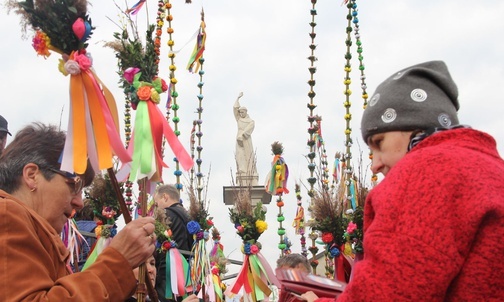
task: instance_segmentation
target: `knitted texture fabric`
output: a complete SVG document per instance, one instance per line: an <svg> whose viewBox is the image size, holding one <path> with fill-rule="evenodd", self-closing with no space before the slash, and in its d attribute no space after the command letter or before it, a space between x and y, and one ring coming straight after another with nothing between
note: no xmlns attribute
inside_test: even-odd
<svg viewBox="0 0 504 302"><path fill-rule="evenodd" d="M466 128L438 132L423 140L392 168L382 182L370 191L365 205L364 232L364 259L356 264L353 279L337 301L504 301L504 239L504 162L497 152L495 140L485 133ZM315 301L332 301L322 298Z"/></svg>
<svg viewBox="0 0 504 302"><path fill-rule="evenodd" d="M447 128L458 124L457 111L459 107L457 86L453 81L445 63L441 61L430 61L406 68L389 77L378 86L363 114L361 125L361 130L365 143L371 135L390 131L422 130L439 127Z"/></svg>

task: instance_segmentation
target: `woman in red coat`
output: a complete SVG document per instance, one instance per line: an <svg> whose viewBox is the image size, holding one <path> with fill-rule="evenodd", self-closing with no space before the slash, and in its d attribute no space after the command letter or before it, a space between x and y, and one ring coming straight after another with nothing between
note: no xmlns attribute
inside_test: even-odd
<svg viewBox="0 0 504 302"><path fill-rule="evenodd" d="M372 172L384 174L384 180L371 190L365 203L364 224L364 259L355 266L354 277L337 301L504 301L504 239L504 162L497 152L495 140L489 135L459 124L457 114L459 106L457 88L443 62L435 61L411 66L396 73L379 85L363 114L361 129L364 140L373 151ZM302 296L308 301L332 301L333 299L318 299L311 291Z"/></svg>

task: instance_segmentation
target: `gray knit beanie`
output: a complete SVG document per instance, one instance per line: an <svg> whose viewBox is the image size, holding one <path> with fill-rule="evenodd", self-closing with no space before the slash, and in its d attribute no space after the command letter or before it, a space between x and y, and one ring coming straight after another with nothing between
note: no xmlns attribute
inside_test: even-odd
<svg viewBox="0 0 504 302"><path fill-rule="evenodd" d="M458 124L457 112L459 108L458 95L458 90L450 75L445 63L441 61L430 61L406 68L391 76L379 85L364 111L361 123L361 129L364 142L368 143L368 138L374 134L392 131L424 130L438 127L447 128Z"/></svg>

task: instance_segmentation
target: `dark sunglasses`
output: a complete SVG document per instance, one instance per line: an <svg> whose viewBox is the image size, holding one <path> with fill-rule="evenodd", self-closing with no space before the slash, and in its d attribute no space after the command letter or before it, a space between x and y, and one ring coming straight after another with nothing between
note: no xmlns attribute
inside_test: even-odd
<svg viewBox="0 0 504 302"><path fill-rule="evenodd" d="M51 168L47 168L49 170L64 177L65 178L65 182L69 185L72 190L74 195L80 195L84 186L84 182L82 181L81 177L77 176L76 174Z"/></svg>

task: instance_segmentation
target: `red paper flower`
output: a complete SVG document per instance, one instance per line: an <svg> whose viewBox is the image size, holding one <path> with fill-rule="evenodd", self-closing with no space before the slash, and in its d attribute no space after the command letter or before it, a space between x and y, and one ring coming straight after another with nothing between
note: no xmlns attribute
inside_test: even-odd
<svg viewBox="0 0 504 302"><path fill-rule="evenodd" d="M168 241L164 241L162 245L162 249L165 251L169 250L171 247L171 243Z"/></svg>
<svg viewBox="0 0 504 302"><path fill-rule="evenodd" d="M332 242L334 238L332 233L326 232L322 234L322 241L327 244Z"/></svg>

